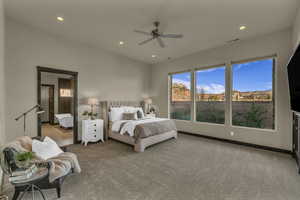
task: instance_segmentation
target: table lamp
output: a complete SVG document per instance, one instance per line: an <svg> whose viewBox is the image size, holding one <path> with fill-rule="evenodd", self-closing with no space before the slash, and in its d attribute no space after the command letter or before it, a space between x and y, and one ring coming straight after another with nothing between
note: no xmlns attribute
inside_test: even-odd
<svg viewBox="0 0 300 200"><path fill-rule="evenodd" d="M147 113L150 113L150 107L152 103L152 99L151 98L148 98L144 99L144 102L147 106Z"/></svg>
<svg viewBox="0 0 300 200"><path fill-rule="evenodd" d="M99 104L99 102L97 98L89 98L88 101L88 105L92 106L91 107L91 112L94 113L94 106L100 105Z"/></svg>

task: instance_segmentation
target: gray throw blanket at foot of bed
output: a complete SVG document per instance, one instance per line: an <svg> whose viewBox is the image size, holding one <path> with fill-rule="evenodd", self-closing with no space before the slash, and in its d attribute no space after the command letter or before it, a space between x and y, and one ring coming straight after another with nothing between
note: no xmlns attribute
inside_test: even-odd
<svg viewBox="0 0 300 200"><path fill-rule="evenodd" d="M159 121L141 124L136 125L134 132L134 137L136 140L149 137L152 136L161 134L167 132L173 131L177 131L175 123L171 120L162 120L164 121Z"/></svg>

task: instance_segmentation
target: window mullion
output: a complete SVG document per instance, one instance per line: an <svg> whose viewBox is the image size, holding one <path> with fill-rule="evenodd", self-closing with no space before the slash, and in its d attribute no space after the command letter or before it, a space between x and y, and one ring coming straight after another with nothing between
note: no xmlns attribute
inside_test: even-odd
<svg viewBox="0 0 300 200"><path fill-rule="evenodd" d="M196 110L195 99L196 95L195 88L196 90L195 83L195 73L193 70L191 73L191 99L192 103L191 108L191 121L195 122L194 121L196 120L195 115L196 117Z"/></svg>
<svg viewBox="0 0 300 200"><path fill-rule="evenodd" d="M226 65L226 73L225 82L226 86L225 91L225 125L227 126L231 126L232 122L232 97L232 66L231 62L227 62Z"/></svg>
<svg viewBox="0 0 300 200"><path fill-rule="evenodd" d="M172 96L172 75L168 75L168 118L171 118L170 114L171 110L170 111L171 106Z"/></svg>

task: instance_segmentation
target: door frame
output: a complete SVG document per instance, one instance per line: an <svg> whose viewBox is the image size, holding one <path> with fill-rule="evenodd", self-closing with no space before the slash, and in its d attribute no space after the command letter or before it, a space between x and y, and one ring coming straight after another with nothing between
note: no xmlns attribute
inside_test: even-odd
<svg viewBox="0 0 300 200"><path fill-rule="evenodd" d="M44 87L42 86L47 87L48 87L52 89L54 93L55 93L55 85L51 84L42 84L39 86ZM53 116L55 112L55 94L54 94L52 98L53 106ZM49 119L49 124L51 124L50 121L51 123L50 116L50 108L49 111L48 115ZM50 106L50 96L49 98L49 108ZM54 119L54 115L53 118L53 124L55 120Z"/></svg>
<svg viewBox="0 0 300 200"><path fill-rule="evenodd" d="M74 144L79 143L78 136L78 72L65 70L51 68L39 66L37 66L37 101L40 106L41 100L41 73L44 72L60 74L65 74L73 76L74 82L74 91L73 96L74 102L73 107L74 113L74 117L73 138L73 142ZM37 122L38 136L41 136L41 129L42 125L41 121L41 117L39 114L37 117Z"/></svg>

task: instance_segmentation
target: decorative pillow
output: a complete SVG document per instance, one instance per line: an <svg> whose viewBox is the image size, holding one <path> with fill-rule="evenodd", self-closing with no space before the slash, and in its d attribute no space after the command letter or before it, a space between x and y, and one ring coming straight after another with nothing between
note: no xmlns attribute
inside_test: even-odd
<svg viewBox="0 0 300 200"><path fill-rule="evenodd" d="M136 113L134 112L132 113L123 113L123 120L136 120Z"/></svg>
<svg viewBox="0 0 300 200"><path fill-rule="evenodd" d="M140 107L136 108L137 110L137 117L140 119L145 118L145 116L142 108Z"/></svg>
<svg viewBox="0 0 300 200"><path fill-rule="evenodd" d="M110 110L110 121L114 122L115 121L122 120L123 118L123 114L125 111L123 107L112 107Z"/></svg>
<svg viewBox="0 0 300 200"><path fill-rule="evenodd" d="M48 137L45 137L44 141L42 142L34 139L32 142L32 150L36 155L38 157L44 160L55 157L64 152L60 149L60 148L56 143L55 141Z"/></svg>
<svg viewBox="0 0 300 200"><path fill-rule="evenodd" d="M139 110L137 110L137 115L138 119L142 119L143 117L143 115L141 111Z"/></svg>
<svg viewBox="0 0 300 200"><path fill-rule="evenodd" d="M124 112L128 112L132 113L135 112L136 114L135 118L138 119L144 118L145 117L144 114L142 107L137 107L127 106L123 106L124 110ZM137 111L140 111L141 115L141 117L139 117Z"/></svg>
<svg viewBox="0 0 300 200"><path fill-rule="evenodd" d="M129 113L135 113L135 120L138 119L137 114L137 108L132 106L122 106L122 107L124 110L124 112Z"/></svg>

